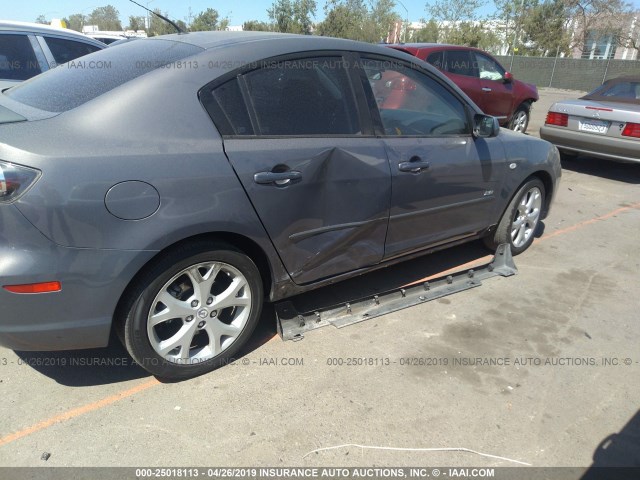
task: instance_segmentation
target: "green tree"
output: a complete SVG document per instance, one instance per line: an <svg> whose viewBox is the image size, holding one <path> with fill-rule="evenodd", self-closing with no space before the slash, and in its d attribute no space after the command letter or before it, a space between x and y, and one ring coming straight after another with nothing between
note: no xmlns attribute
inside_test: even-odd
<svg viewBox="0 0 640 480"><path fill-rule="evenodd" d="M274 24L274 30L283 33L293 33L293 3L289 0L276 0L267 11L269 18Z"/></svg>
<svg viewBox="0 0 640 480"><path fill-rule="evenodd" d="M325 6L325 19L317 27L317 31L318 35L357 40L364 40L364 27L368 14L368 10L363 0L329 0Z"/></svg>
<svg viewBox="0 0 640 480"><path fill-rule="evenodd" d="M271 7L267 11L269 18L272 22L274 31L286 33L311 34L313 25L312 18L315 16L317 5L315 0L275 0Z"/></svg>
<svg viewBox="0 0 640 480"><path fill-rule="evenodd" d="M199 13L194 19L189 27L190 31L203 31L224 30L228 25L228 19L221 19L218 11L212 8L208 8L204 11Z"/></svg>
<svg viewBox="0 0 640 480"><path fill-rule="evenodd" d="M385 40L396 23L402 21L398 14L394 10L396 3L392 0L372 0L369 7L363 27L363 37L364 41L375 43Z"/></svg>
<svg viewBox="0 0 640 480"><path fill-rule="evenodd" d="M176 33L176 29L170 24L156 15L150 14L149 19L149 28L147 32L148 36L154 36L170 34ZM161 9L154 9L154 12L158 13L162 15ZM168 18L168 13L164 12L164 16ZM184 22L182 22L185 27Z"/></svg>
<svg viewBox="0 0 640 480"><path fill-rule="evenodd" d="M436 21L431 19L427 22L426 22L422 28L411 32L411 41L422 43L437 43L439 39L439 27Z"/></svg>
<svg viewBox="0 0 640 480"><path fill-rule="evenodd" d="M68 18L62 19L65 21L67 28L80 32L82 32L82 28L86 23L86 17L82 14L78 13L70 15Z"/></svg>
<svg viewBox="0 0 640 480"><path fill-rule="evenodd" d="M175 20L174 23L179 27L182 32L188 32L189 30L189 28L185 21L181 20ZM174 27L172 34L173 33L177 33ZM224 28L220 28L223 29L227 28L226 27L226 25Z"/></svg>
<svg viewBox="0 0 640 480"><path fill-rule="evenodd" d="M495 11L493 18L496 22L496 28L505 39L511 52L514 46L514 42L519 44L517 37L521 32L523 20L526 16L525 12L529 9L534 0L494 0L495 6Z"/></svg>
<svg viewBox="0 0 640 480"><path fill-rule="evenodd" d="M145 30L145 24L146 24L144 16L135 16L131 15L133 16L129 16L129 23L127 29L128 30L138 31L139 30Z"/></svg>
<svg viewBox="0 0 640 480"><path fill-rule="evenodd" d="M569 53L569 36L565 29L565 25L568 20L566 4L564 0L546 0L531 7L522 22L522 30L523 50L529 54L539 56L554 56L560 52Z"/></svg>
<svg viewBox="0 0 640 480"><path fill-rule="evenodd" d="M463 21L457 23L456 28L452 29L448 32L447 41L449 43L468 46L490 51L496 51L501 46L502 42L499 36L486 27L484 22Z"/></svg>
<svg viewBox="0 0 640 480"><path fill-rule="evenodd" d="M477 11L485 4L485 0L434 0L425 7L432 18L443 22L450 22L454 23L464 21L472 21L480 19Z"/></svg>
<svg viewBox="0 0 640 480"><path fill-rule="evenodd" d="M119 11L111 5L108 5L103 7L99 7L93 10L86 20L86 24L93 25L97 25L100 30L105 31L119 31L123 29L119 17Z"/></svg>
<svg viewBox="0 0 640 480"><path fill-rule="evenodd" d="M638 38L637 29L623 27L629 24L632 17L637 14L632 6L624 0L564 0L567 6L567 12L568 18L572 19L572 25L576 33L573 37L570 47L583 49L589 48L587 44L588 40L598 40L609 37L620 46L638 48Z"/></svg>
<svg viewBox="0 0 640 480"><path fill-rule="evenodd" d="M243 31L271 31L271 27L268 23L256 20L251 20L243 23Z"/></svg>
<svg viewBox="0 0 640 480"><path fill-rule="evenodd" d="M36 18L35 23L48 25L50 23L46 18L46 16L41 14Z"/></svg>
<svg viewBox="0 0 640 480"><path fill-rule="evenodd" d="M477 42L478 29L474 22L480 19L477 10L484 5L484 0L435 0L431 3L426 5L426 9L432 19L439 21L439 40L446 43L459 44L465 44L469 45Z"/></svg>
<svg viewBox="0 0 640 480"><path fill-rule="evenodd" d="M297 0L293 2L294 24L295 33L300 33L308 35L312 33L313 29L313 23L312 18L316 15L317 4L315 0Z"/></svg>

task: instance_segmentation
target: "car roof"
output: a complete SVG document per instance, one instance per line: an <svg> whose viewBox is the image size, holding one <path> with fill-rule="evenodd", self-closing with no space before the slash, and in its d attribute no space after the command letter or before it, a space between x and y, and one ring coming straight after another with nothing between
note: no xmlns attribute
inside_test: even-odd
<svg viewBox="0 0 640 480"><path fill-rule="evenodd" d="M35 23L14 21L4 21L0 21L0 32L13 32L17 31L26 33L39 34L43 35L52 34L59 36L64 36L68 38L85 42L105 47L101 42L73 30Z"/></svg>
<svg viewBox="0 0 640 480"><path fill-rule="evenodd" d="M622 76L606 80L604 84L610 84L626 82L640 82L640 76L638 75L628 75L626 76Z"/></svg>
<svg viewBox="0 0 640 480"><path fill-rule="evenodd" d="M413 50L419 51L420 50L431 50L435 51L442 50L462 50L475 51L483 53L489 53L484 50L474 47L459 45L450 44L430 43L402 43L398 44L385 44L385 46L395 49L403 50L403 49L408 51Z"/></svg>
<svg viewBox="0 0 640 480"><path fill-rule="evenodd" d="M300 47L304 46L303 50L348 50L387 54L387 50L381 46L357 41L330 37L291 34L272 32L250 31L235 32L229 31L207 31L205 32L194 32L182 34L172 34L156 37L152 37L147 40L161 39L187 43L207 50L217 48L227 48L232 49L236 46L245 45L251 42L259 42L268 41L274 52L282 53L287 50L300 51Z"/></svg>

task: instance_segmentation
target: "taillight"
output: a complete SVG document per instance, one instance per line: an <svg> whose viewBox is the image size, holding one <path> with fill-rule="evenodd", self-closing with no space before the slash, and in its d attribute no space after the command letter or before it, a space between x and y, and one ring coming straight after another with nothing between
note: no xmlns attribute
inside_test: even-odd
<svg viewBox="0 0 640 480"><path fill-rule="evenodd" d="M640 138L640 124L634 123L627 123L621 134L623 136L633 137Z"/></svg>
<svg viewBox="0 0 640 480"><path fill-rule="evenodd" d="M14 201L18 198L37 180L40 175L39 171L34 169L0 161L0 203L8 203Z"/></svg>
<svg viewBox="0 0 640 480"><path fill-rule="evenodd" d="M569 118L568 114L553 112L549 111L547 115L545 122L546 125L552 125L566 127L568 126L568 118Z"/></svg>

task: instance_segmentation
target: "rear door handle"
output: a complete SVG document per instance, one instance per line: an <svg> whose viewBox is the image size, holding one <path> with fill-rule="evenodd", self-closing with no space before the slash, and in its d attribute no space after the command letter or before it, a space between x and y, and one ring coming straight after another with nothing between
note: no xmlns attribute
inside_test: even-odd
<svg viewBox="0 0 640 480"><path fill-rule="evenodd" d="M293 171L279 172L260 172L254 174L254 182L258 184L275 184L279 186L283 186L295 181L302 179L302 175L300 171Z"/></svg>
<svg viewBox="0 0 640 480"><path fill-rule="evenodd" d="M487 92L491 92L492 90L492 89L487 87L483 87L482 90L482 91Z"/></svg>
<svg viewBox="0 0 640 480"><path fill-rule="evenodd" d="M419 156L414 156L407 162L402 162L398 164L399 171L403 172L418 173L429 168L430 166L430 162L422 160Z"/></svg>

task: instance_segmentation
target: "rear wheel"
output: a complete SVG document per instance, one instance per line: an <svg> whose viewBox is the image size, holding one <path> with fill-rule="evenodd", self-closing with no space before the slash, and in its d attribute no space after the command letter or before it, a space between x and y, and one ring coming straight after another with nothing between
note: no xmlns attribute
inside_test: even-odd
<svg viewBox="0 0 640 480"><path fill-rule="evenodd" d="M521 104L514 113L509 126L511 130L522 133L525 133L527 129L529 121L530 110L530 106L526 104Z"/></svg>
<svg viewBox="0 0 640 480"><path fill-rule="evenodd" d="M229 362L251 335L258 321L263 300L262 281L258 270L252 260L244 254L224 245L214 246L208 243L193 243L182 247L161 258L133 287L122 324L126 348L137 363L153 374L166 379L183 379L203 374Z"/></svg>
<svg viewBox="0 0 640 480"><path fill-rule="evenodd" d="M494 250L500 244L509 244L514 255L524 252L532 243L540 223L542 211L545 199L545 189L543 184L538 178L533 178L521 186L504 213L494 233L484 238L486 246Z"/></svg>

